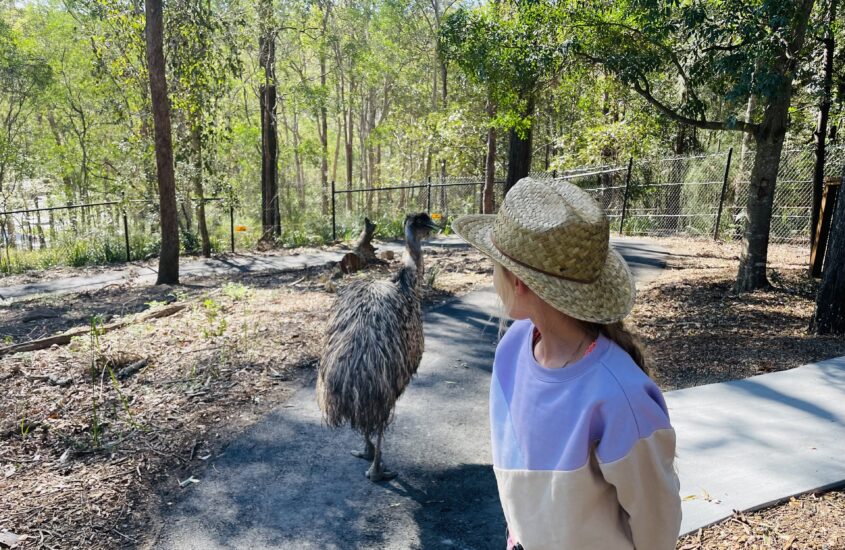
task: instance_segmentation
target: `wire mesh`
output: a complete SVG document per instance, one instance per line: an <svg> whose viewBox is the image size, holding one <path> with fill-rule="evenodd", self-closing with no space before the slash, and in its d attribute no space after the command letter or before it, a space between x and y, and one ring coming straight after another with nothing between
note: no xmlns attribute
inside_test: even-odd
<svg viewBox="0 0 845 550"><path fill-rule="evenodd" d="M478 213L482 211L484 179L474 176L451 176L430 181L386 184L381 188L348 189L345 185L336 185L335 206L337 230L338 236L348 236L359 232L364 215L380 225L379 233L384 236L396 236L401 235L404 217L407 213L425 211L431 213L445 225L449 220L462 215ZM499 205L504 195L504 181L495 181L494 186L494 205Z"/></svg>
<svg viewBox="0 0 845 550"><path fill-rule="evenodd" d="M810 223L813 195L812 184L815 162L814 148L793 148L782 151L776 184L770 231L770 241L774 242L807 245L810 239ZM741 158L734 179L738 200L734 208L737 225L741 226L745 222L744 208L747 198L751 172L755 156L751 151ZM825 179L842 177L845 150L843 146L827 147L825 158Z"/></svg>
<svg viewBox="0 0 845 550"><path fill-rule="evenodd" d="M155 257L159 252L161 227L157 201L141 199L133 200L106 200L96 203L45 206L46 200L36 198L26 201L20 199L13 203L7 201L0 215L0 272L6 274L61 265L79 266L127 261L127 239L129 258L133 260ZM231 228L228 201L214 197L205 201L206 221L212 252L221 252L229 249ZM182 253L198 253L201 249L195 207L197 203L178 200L180 232Z"/></svg>

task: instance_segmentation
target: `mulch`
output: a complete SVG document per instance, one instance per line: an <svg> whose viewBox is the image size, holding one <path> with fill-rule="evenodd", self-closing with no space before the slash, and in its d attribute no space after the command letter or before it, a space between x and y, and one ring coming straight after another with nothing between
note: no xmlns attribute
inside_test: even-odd
<svg viewBox="0 0 845 550"><path fill-rule="evenodd" d="M164 319L153 319L102 335L91 332L64 346L0 358L0 505L0 548L14 544L21 548L109 548L141 546L149 537L157 512L195 483L202 483L205 461L223 451L224 445L313 376L325 317L337 288L357 277L385 277L399 266L396 258L349 277L329 268L229 277L192 278L178 288L125 285L81 294L35 300L0 308L0 332L29 314L28 334L16 333L16 340L89 323L92 315L109 321L173 301L187 305L183 311ZM738 296L732 292L739 251L735 245L702 241L661 240L674 254L661 278L641 287L632 322L648 347L656 381L666 390L741 378L845 354L844 339L812 336L807 333L817 283L806 278L803 249L773 246L770 255L772 288ZM796 498L758 513L742 514L679 540L678 549L777 548L845 548L845 493L836 491ZM428 253L424 301L428 308L490 282L490 263L473 251L445 250ZM121 380L110 375L143 359L146 366Z"/></svg>

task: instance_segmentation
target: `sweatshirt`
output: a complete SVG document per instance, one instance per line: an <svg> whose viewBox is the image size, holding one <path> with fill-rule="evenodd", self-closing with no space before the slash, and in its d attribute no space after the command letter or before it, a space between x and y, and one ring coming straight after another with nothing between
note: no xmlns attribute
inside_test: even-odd
<svg viewBox="0 0 845 550"><path fill-rule="evenodd" d="M490 393L490 409L493 463L501 501L511 538L528 550L562 549L593 550L674 550L682 521L678 479L674 469L675 433L670 424L666 404L658 387L616 343L600 335L592 352L575 363L554 370L543 367L534 359L532 341L533 324L529 320L515 321L497 346Z"/></svg>

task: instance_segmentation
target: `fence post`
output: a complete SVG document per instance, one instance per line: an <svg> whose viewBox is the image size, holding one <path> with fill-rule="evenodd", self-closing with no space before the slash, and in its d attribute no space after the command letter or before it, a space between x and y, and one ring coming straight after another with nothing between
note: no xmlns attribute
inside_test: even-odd
<svg viewBox="0 0 845 550"><path fill-rule="evenodd" d="M123 223L125 243L126 257L126 263L131 261L129 234L127 214L125 198L125 194L126 193L122 194L121 205Z"/></svg>
<svg viewBox="0 0 845 550"><path fill-rule="evenodd" d="M723 203L725 198L732 156L733 147L729 148L724 172L723 181L718 208L713 237L714 241L718 239L720 222L723 209Z"/></svg>
<svg viewBox="0 0 845 550"><path fill-rule="evenodd" d="M430 215L431 211L431 176L428 176L427 189L427 211Z"/></svg>
<svg viewBox="0 0 845 550"><path fill-rule="evenodd" d="M629 186L631 178L632 169L633 157L630 157L627 169L625 183L625 189L624 193L622 213L620 218L619 233L620 237L623 233L624 222L626 215L629 196Z"/></svg>
<svg viewBox="0 0 845 550"><path fill-rule="evenodd" d="M230 249L233 254L235 251L235 243L234 220L234 209L233 190L230 184L228 188L229 200L230 227Z"/></svg>
<svg viewBox="0 0 845 550"><path fill-rule="evenodd" d="M335 241L337 240L336 233L336 190L335 182L333 179L331 182L331 200L332 222L332 240Z"/></svg>

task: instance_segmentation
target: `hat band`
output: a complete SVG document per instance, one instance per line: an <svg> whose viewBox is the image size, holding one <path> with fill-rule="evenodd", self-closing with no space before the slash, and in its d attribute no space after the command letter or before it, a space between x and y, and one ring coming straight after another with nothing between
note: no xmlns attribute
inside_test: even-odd
<svg viewBox="0 0 845 550"><path fill-rule="evenodd" d="M598 280L601 275L601 273L594 277L589 279L569 277L556 273L550 272L524 262L512 256L503 250L495 241L495 240L491 231L490 238L492 243L498 252L499 252L512 261L522 266L552 277L572 282L587 284L593 283Z"/></svg>

